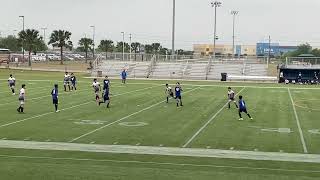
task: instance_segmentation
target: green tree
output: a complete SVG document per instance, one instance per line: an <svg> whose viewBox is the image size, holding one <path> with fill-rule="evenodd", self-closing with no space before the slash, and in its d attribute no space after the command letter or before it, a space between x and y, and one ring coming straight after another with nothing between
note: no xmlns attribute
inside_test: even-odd
<svg viewBox="0 0 320 180"><path fill-rule="evenodd" d="M114 45L112 40L102 40L101 39L100 44L98 47L100 50L106 53L106 60L107 58L107 54L108 52L112 52L114 48Z"/></svg>
<svg viewBox="0 0 320 180"><path fill-rule="evenodd" d="M123 50L123 42L118 42L116 47L117 51L118 52L122 52ZM124 48L125 52L129 52L130 47L128 43L124 43Z"/></svg>
<svg viewBox="0 0 320 180"><path fill-rule="evenodd" d="M154 54L159 54L160 51L162 47L160 43L153 43L151 44L152 48Z"/></svg>
<svg viewBox="0 0 320 180"><path fill-rule="evenodd" d="M92 50L93 42L93 40L89 38L81 38L79 41L79 49L84 51L85 53L85 55L86 61L85 61L87 64L88 52Z"/></svg>
<svg viewBox="0 0 320 180"><path fill-rule="evenodd" d="M168 48L161 48L159 52L160 55L169 55L170 52Z"/></svg>
<svg viewBox="0 0 320 180"><path fill-rule="evenodd" d="M31 66L31 53L37 50L42 41L42 39L39 34L39 31L32 29L26 29L26 30L19 32L18 37L19 35L19 41L22 45L23 43L23 48L27 50L29 54L29 60L28 58L29 66Z"/></svg>
<svg viewBox="0 0 320 180"><path fill-rule="evenodd" d="M19 42L18 38L17 38L14 36L10 35L4 38L0 38L0 48L10 49L8 50L12 51L16 52L21 50L21 44Z"/></svg>
<svg viewBox="0 0 320 180"><path fill-rule="evenodd" d="M306 43L304 44L299 45L297 50L289 53L288 52L287 56L294 57L296 57L302 54L311 54L312 52L312 46L310 44Z"/></svg>
<svg viewBox="0 0 320 180"><path fill-rule="evenodd" d="M152 54L153 53L153 49L152 45L146 44L145 47L145 52L148 54Z"/></svg>
<svg viewBox="0 0 320 180"><path fill-rule="evenodd" d="M73 44L72 43L70 40L72 33L68 31L62 30L56 30L54 31L53 31L50 37L50 40L48 44L52 44L53 47L58 47L60 48L60 52L61 64L63 64L63 48L73 49L72 48Z"/></svg>
<svg viewBox="0 0 320 180"><path fill-rule="evenodd" d="M317 49L313 49L311 52L311 54L312 54L317 57L320 57L320 49L316 48Z"/></svg>
<svg viewBox="0 0 320 180"><path fill-rule="evenodd" d="M135 55L135 61L136 59L136 55L140 50L140 46L142 45L138 42L134 42L131 44L131 48Z"/></svg>

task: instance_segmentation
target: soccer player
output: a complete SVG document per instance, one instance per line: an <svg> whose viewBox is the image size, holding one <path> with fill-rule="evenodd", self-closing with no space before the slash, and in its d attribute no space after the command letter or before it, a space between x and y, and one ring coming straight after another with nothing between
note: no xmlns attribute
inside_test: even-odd
<svg viewBox="0 0 320 180"><path fill-rule="evenodd" d="M54 87L51 92L53 103L55 107L55 112L59 112L58 107L58 84L55 84Z"/></svg>
<svg viewBox="0 0 320 180"><path fill-rule="evenodd" d="M105 76L105 79L103 81L103 90L109 90L110 84L110 79L109 81L108 76Z"/></svg>
<svg viewBox="0 0 320 180"><path fill-rule="evenodd" d="M231 107L231 104L230 106L231 102L234 102L235 105L237 109L238 107L238 106L235 100L235 94L233 90L232 90L230 86L228 89L228 109L232 108Z"/></svg>
<svg viewBox="0 0 320 180"><path fill-rule="evenodd" d="M103 103L105 103L107 107L108 108L109 108L110 102L109 92L109 88L105 89L103 91L103 101L101 101L99 102L99 106Z"/></svg>
<svg viewBox="0 0 320 180"><path fill-rule="evenodd" d="M94 90L95 94L96 101L97 105L99 105L100 99L99 92L100 94L101 88L100 83L96 81L98 80L96 79L94 79L92 86Z"/></svg>
<svg viewBox="0 0 320 180"><path fill-rule="evenodd" d="M174 95L172 89L167 83L166 86L165 92L167 101L166 100L167 104L169 102L169 98L172 97L173 99Z"/></svg>
<svg viewBox="0 0 320 180"><path fill-rule="evenodd" d="M22 84L22 88L20 90L19 97L19 101L20 105L17 110L19 113L24 113L25 98L25 92L26 94L25 88L26 90L25 84Z"/></svg>
<svg viewBox="0 0 320 180"><path fill-rule="evenodd" d="M71 91L75 90L76 91L77 90L76 86L77 80L75 75L73 74L75 73L71 73L70 79L71 83Z"/></svg>
<svg viewBox="0 0 320 180"><path fill-rule="evenodd" d="M8 80L8 84L12 92L12 95L15 95L15 86L16 80L11 73L10 76Z"/></svg>
<svg viewBox="0 0 320 180"><path fill-rule="evenodd" d="M253 119L247 111L246 104L244 100L243 101L243 96L239 96L239 117L240 117L239 121L242 121L243 119L241 114L242 112L246 113L248 117L252 120L253 120Z"/></svg>
<svg viewBox="0 0 320 180"><path fill-rule="evenodd" d="M64 76L64 90L66 93L67 89L67 85L70 92L71 89L70 86L70 76L68 72L66 72Z"/></svg>
<svg viewBox="0 0 320 180"><path fill-rule="evenodd" d="M183 91L181 87L179 82L176 83L175 92L175 97L177 102L177 106L178 108L180 103L180 106L183 106L182 101L182 91Z"/></svg>
<svg viewBox="0 0 320 180"><path fill-rule="evenodd" d="M122 79L122 83L125 84L126 83L127 73L125 69L124 69L121 74Z"/></svg>

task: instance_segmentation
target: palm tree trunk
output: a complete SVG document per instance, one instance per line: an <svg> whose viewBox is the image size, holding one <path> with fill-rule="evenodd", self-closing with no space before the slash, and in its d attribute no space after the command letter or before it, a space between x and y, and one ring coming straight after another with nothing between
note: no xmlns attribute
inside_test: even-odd
<svg viewBox="0 0 320 180"><path fill-rule="evenodd" d="M30 68L31 66L31 51L29 51L29 55L28 62Z"/></svg>
<svg viewBox="0 0 320 180"><path fill-rule="evenodd" d="M107 56L108 50L106 49L105 53L106 51L106 59L107 61Z"/></svg>
<svg viewBox="0 0 320 180"><path fill-rule="evenodd" d="M60 50L60 54L61 60L60 64L63 65L63 47L61 47Z"/></svg>
<svg viewBox="0 0 320 180"><path fill-rule="evenodd" d="M87 63L88 56L88 52L86 50L85 52L85 63Z"/></svg>

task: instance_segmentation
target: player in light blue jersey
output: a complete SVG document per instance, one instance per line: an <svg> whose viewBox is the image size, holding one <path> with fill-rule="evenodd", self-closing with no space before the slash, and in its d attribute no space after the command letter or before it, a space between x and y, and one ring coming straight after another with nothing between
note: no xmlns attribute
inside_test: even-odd
<svg viewBox="0 0 320 180"><path fill-rule="evenodd" d="M177 106L178 108L180 103L180 106L183 106L182 101L182 91L183 91L181 87L179 82L176 83L175 92L175 97L177 102Z"/></svg>

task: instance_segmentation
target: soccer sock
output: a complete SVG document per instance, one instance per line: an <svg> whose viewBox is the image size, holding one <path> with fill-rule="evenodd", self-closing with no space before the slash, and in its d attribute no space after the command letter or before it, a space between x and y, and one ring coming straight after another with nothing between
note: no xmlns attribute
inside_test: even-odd
<svg viewBox="0 0 320 180"><path fill-rule="evenodd" d="M183 106L181 99L180 101L180 106Z"/></svg>
<svg viewBox="0 0 320 180"><path fill-rule="evenodd" d="M237 103L236 102L235 105L237 109L238 107Z"/></svg>
<svg viewBox="0 0 320 180"><path fill-rule="evenodd" d="M167 104L169 100L169 97L167 97Z"/></svg>
<svg viewBox="0 0 320 180"><path fill-rule="evenodd" d="M249 113L248 112L247 114L250 119L251 117Z"/></svg>
<svg viewBox="0 0 320 180"><path fill-rule="evenodd" d="M240 112L239 113L239 117L242 118L242 116Z"/></svg>
<svg viewBox="0 0 320 180"><path fill-rule="evenodd" d="M230 103L229 101L228 106L229 110L231 108Z"/></svg>
<svg viewBox="0 0 320 180"><path fill-rule="evenodd" d="M24 108L23 107L20 108L22 113L23 111L24 113Z"/></svg>
<svg viewBox="0 0 320 180"><path fill-rule="evenodd" d="M58 108L58 105L56 103L55 105L55 109L57 112Z"/></svg>
<svg viewBox="0 0 320 180"><path fill-rule="evenodd" d="M12 91L13 95L15 92L15 90L13 88Z"/></svg>
<svg viewBox="0 0 320 180"><path fill-rule="evenodd" d="M68 85L69 91L71 90L70 85Z"/></svg>
<svg viewBox="0 0 320 180"><path fill-rule="evenodd" d="M66 91L66 85L64 85L64 91Z"/></svg>

